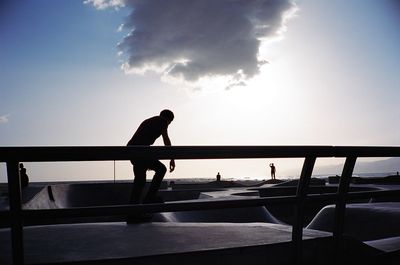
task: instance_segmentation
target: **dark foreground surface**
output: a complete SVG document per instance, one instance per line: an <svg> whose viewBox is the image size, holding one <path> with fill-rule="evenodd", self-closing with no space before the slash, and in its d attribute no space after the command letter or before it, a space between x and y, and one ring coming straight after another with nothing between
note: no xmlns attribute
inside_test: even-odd
<svg viewBox="0 0 400 265"><path fill-rule="evenodd" d="M258 264L262 261L268 260L268 264L289 264L291 256L291 228L283 225L259 223L244 224L216 223L148 223L129 225L122 222L116 223L78 224L24 227L25 259L28 264L50 264L58 262L65 263L90 264L100 262L99 264L164 264L234 264ZM323 253L329 249L331 234L329 233L311 230L305 230L304 235L307 260L314 262L323 259ZM0 265L11 264L10 234L8 229L0 229Z"/></svg>
<svg viewBox="0 0 400 265"><path fill-rule="evenodd" d="M229 265L250 264L294 264L292 257L291 228L284 225L260 223L237 224L227 223L148 223L129 225L122 222L117 223L75 224L24 227L25 260L27 264L195 264L224 264ZM303 264L333 264L337 255L333 252L334 244L330 233L305 229L303 239ZM344 260L337 264L397 264L398 258L398 253L389 257L379 258L385 252L354 240L349 240L341 243L344 251L341 256ZM10 233L9 229L0 229L0 264L4 265L11 264Z"/></svg>

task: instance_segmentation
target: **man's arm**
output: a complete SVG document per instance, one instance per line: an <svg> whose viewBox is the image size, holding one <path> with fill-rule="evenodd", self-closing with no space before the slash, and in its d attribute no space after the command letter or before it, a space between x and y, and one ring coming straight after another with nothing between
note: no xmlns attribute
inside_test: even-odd
<svg viewBox="0 0 400 265"><path fill-rule="evenodd" d="M167 128L162 131L162 135L163 141L165 146L171 146L171 142L169 137L168 134Z"/></svg>
<svg viewBox="0 0 400 265"><path fill-rule="evenodd" d="M171 142L169 137L168 134L167 127L164 131L163 129L162 135L163 141L165 146L171 146ZM173 172L175 168L175 163L174 159L171 159L170 164L170 172Z"/></svg>

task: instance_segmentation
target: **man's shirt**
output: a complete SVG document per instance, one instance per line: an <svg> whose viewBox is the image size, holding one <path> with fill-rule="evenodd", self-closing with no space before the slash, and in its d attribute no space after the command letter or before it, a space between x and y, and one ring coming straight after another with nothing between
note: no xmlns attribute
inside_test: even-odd
<svg viewBox="0 0 400 265"><path fill-rule="evenodd" d="M155 142L157 138L161 136L162 132L167 129L168 125L168 124L167 120L159 116L154 116L142 122L137 130L130 140L127 145L151 145Z"/></svg>

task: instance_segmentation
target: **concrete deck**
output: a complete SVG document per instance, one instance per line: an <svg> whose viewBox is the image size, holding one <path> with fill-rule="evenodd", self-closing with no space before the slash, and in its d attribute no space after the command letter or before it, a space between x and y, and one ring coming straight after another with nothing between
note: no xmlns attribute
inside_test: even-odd
<svg viewBox="0 0 400 265"><path fill-rule="evenodd" d="M249 264L258 264L262 261L271 264L289 264L291 256L291 227L277 224L254 223L242 224L220 223L148 223L129 225L122 222L116 223L100 223L39 226L24 227L25 258L26 264L50 264L60 262L64 264L114 264L156 264ZM326 251L330 249L331 239L331 233L305 229L304 234L305 255L310 262L315 262L319 259L326 259ZM11 264L10 229L0 229L0 264L4 265Z"/></svg>

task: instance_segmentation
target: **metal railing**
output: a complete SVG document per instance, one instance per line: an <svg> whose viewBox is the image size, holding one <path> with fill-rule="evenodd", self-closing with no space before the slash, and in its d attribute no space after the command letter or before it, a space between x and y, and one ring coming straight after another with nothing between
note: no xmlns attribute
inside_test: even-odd
<svg viewBox="0 0 400 265"><path fill-rule="evenodd" d="M23 221L37 219L118 215L136 212L165 212L260 206L273 203L290 203L295 205L295 211L292 234L293 256L296 262L301 262L302 250L303 220L304 218L303 205L311 200L330 200L336 197L335 224L333 234L334 239L339 242L344 230L345 205L348 198L360 198L386 196L400 196L399 191L376 191L348 193L351 178L357 157L400 157L400 147L345 147L323 146L188 146L154 147L143 146L115 147L109 147L0 147L0 162L5 162L7 166L7 172L9 192L10 210L1 214L2 218L7 218L10 222L12 242L13 264L24 264L23 229ZM227 159L260 158L305 158L295 196L287 196L251 199L240 199L221 201L183 202L173 202L162 204L134 205L125 205L56 209L22 210L21 189L18 164L22 162L87 161L125 160L138 159ZM337 193L335 194L308 195L308 188L316 159L324 157L339 157L346 158Z"/></svg>

